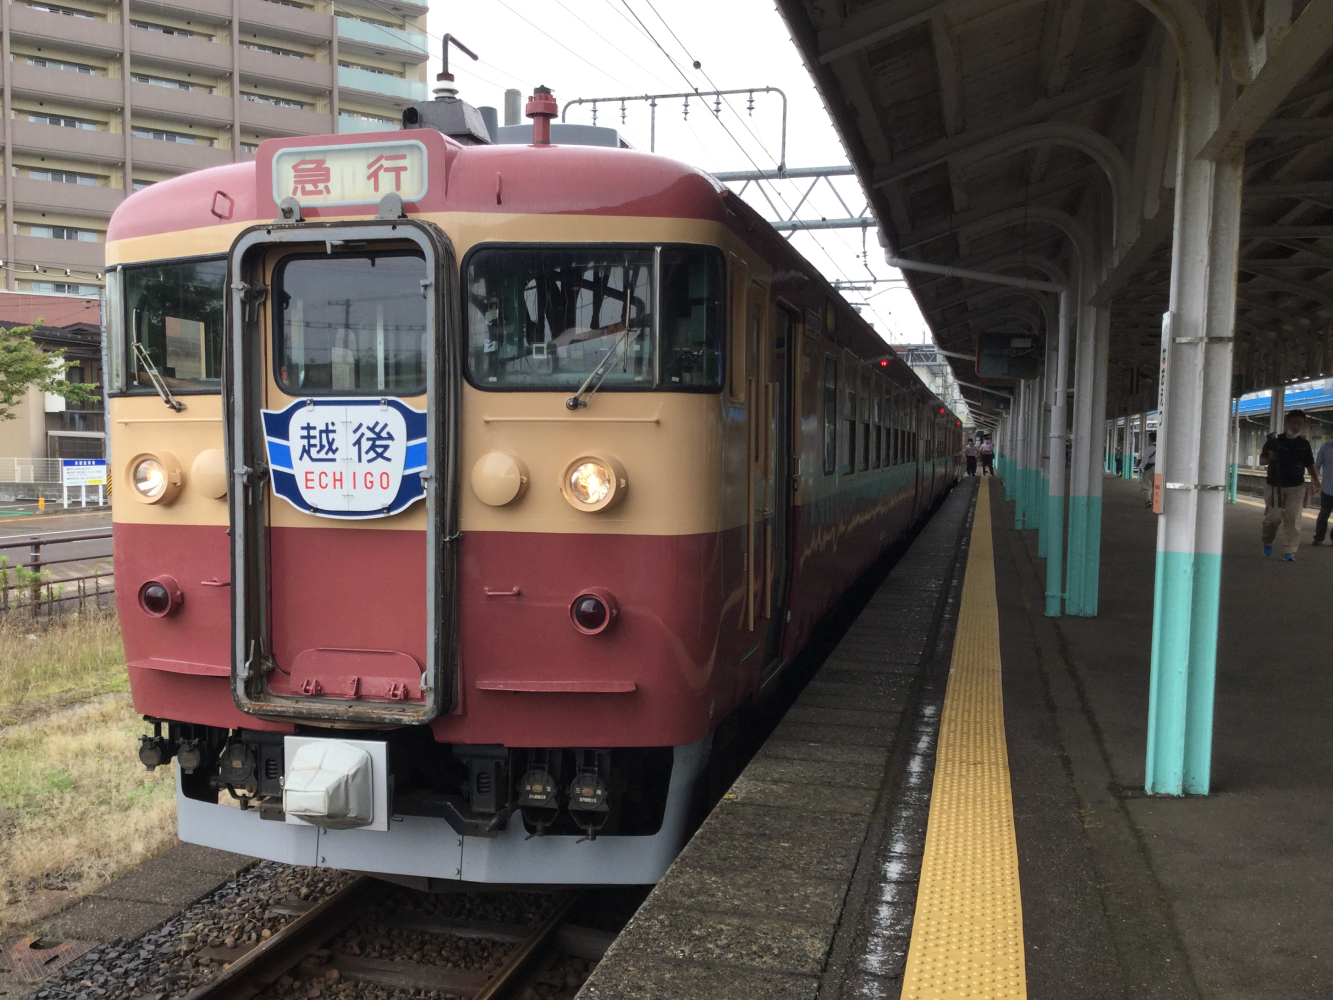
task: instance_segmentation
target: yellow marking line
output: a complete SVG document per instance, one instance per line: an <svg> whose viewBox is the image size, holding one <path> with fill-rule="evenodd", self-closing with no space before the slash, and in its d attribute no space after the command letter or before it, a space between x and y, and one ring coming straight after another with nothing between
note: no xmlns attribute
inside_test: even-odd
<svg viewBox="0 0 1333 1000"><path fill-rule="evenodd" d="M989 487L983 482L978 495L950 673L942 715L924 857L902 993L903 1000L927 1000L1027 998L1019 875L1004 722Z"/></svg>

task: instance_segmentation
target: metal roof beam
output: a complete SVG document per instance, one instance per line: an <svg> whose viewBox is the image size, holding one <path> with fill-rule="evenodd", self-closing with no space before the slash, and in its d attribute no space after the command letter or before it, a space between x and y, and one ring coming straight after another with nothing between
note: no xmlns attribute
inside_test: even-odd
<svg viewBox="0 0 1333 1000"><path fill-rule="evenodd" d="M773 227L779 231L826 230L834 229L878 228L877 220L872 217L854 217L850 218L787 220L783 220L772 222Z"/></svg>
<svg viewBox="0 0 1333 1000"><path fill-rule="evenodd" d="M751 170L712 172L711 176L722 182L729 182L834 177L839 176L855 176L855 168L849 165L820 167L790 167L783 170Z"/></svg>
<svg viewBox="0 0 1333 1000"><path fill-rule="evenodd" d="M964 151L977 144L1024 126L1045 120L1075 107L1116 94L1130 86L1143 73L1140 67L1134 65L1053 98L1036 101L1021 111L994 119L986 125L964 131L906 154L887 166L876 169L870 181L872 187L883 187L919 171L940 163L950 156Z"/></svg>
<svg viewBox="0 0 1333 1000"><path fill-rule="evenodd" d="M1287 95L1319 62L1333 45L1333 0L1311 0L1284 38L1269 54L1262 68L1222 117L1220 124L1197 154L1200 159L1218 159L1228 154L1243 155L1245 145L1276 112Z"/></svg>
<svg viewBox="0 0 1333 1000"><path fill-rule="evenodd" d="M980 222L1001 211L1007 210L1050 195L1060 193L1077 186L1093 182L1100 173L1100 168L1095 165L1090 165L1055 179L1013 191L997 202L971 209L967 212L954 215L945 220L904 233L896 250L900 252L917 247L957 232L960 227Z"/></svg>
<svg viewBox="0 0 1333 1000"><path fill-rule="evenodd" d="M818 63L825 65L853 54L902 32L929 21L934 13L947 5L948 0L879 0L879 2L864 5L837 27L818 32Z"/></svg>

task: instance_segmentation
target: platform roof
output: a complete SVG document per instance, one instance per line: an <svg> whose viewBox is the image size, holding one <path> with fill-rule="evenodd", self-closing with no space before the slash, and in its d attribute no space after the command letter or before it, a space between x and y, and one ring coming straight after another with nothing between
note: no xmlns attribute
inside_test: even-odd
<svg viewBox="0 0 1333 1000"><path fill-rule="evenodd" d="M1111 307L1107 416L1148 409L1155 405L1162 314L1168 307L1180 84L1175 45L1154 14L1134 0L777 0L842 138L892 254L905 258L1059 282L1079 275L1075 239L1086 239L1096 260L1095 303ZM1333 59L1321 54L1296 81L1286 81L1276 111L1235 132L1246 139L1234 392L1329 374L1333 361ZM980 331L1049 331L1057 314L1050 294L909 271L905 275L942 349L967 355ZM1247 79L1256 44L1274 53L1308 4L1223 2L1220 6L1248 13L1250 30L1224 35L1219 2L1200 3L1224 46L1230 46L1232 78ZM977 382L972 361L956 356L950 360L960 380ZM1250 108L1223 108L1223 127ZM965 385L964 394L975 404L981 393Z"/></svg>

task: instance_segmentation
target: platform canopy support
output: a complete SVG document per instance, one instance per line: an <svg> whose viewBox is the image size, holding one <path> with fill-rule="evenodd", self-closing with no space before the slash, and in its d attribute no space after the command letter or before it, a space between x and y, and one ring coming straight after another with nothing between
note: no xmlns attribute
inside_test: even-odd
<svg viewBox="0 0 1333 1000"><path fill-rule="evenodd" d="M1159 421L1154 499L1159 517L1145 790L1174 795L1209 792L1231 381L1241 218L1242 168L1246 142L1333 43L1333 2L1312 0L1223 115L1223 92L1235 92L1230 76L1250 72L1233 51L1229 65L1201 9L1193 0L1138 0L1160 18L1176 44L1181 68L1181 111L1177 148L1174 236L1169 306L1162 328L1163 379L1159 390ZM1233 13L1221 38L1253 42L1245 4L1243 17Z"/></svg>

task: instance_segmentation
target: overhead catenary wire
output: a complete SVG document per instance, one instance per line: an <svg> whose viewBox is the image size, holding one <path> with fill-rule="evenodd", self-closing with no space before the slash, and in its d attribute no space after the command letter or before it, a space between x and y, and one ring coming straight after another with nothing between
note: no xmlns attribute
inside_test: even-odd
<svg viewBox="0 0 1333 1000"><path fill-rule="evenodd" d="M643 31L681 77L690 88L698 90L694 83L680 67L671 55L642 20L627 0L620 1L641 27ZM751 154L719 116L715 116L719 125L757 172L761 169ZM850 280L841 266L817 239L813 242L827 258L841 277L845 280ZM787 209L791 211L791 206L783 195L775 188L774 192ZM758 187L773 208L775 214L781 215L767 195L762 186ZM705 72L705 77L710 83L714 83ZM698 60L690 59L692 64ZM685 51L688 58L689 56L688 50ZM772 156L765 150L766 155ZM715 84L713 89L722 89L717 88ZM727 101L729 109L731 104ZM657 15L661 20L661 14ZM668 30L671 30L668 24Z"/></svg>

